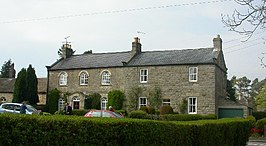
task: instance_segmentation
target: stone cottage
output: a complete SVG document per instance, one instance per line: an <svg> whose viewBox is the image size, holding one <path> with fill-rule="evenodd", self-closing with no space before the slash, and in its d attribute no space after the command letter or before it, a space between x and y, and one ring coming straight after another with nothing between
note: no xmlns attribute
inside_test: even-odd
<svg viewBox="0 0 266 146"><path fill-rule="evenodd" d="M14 68L14 64L12 64L11 67L8 78L0 78L0 103L5 102L12 102L14 89L15 84L16 80L15 76L16 72ZM38 89L39 103L36 104L40 105L44 105L46 102L46 97L47 79L45 78L38 78L38 85L37 87Z"/></svg>
<svg viewBox="0 0 266 146"><path fill-rule="evenodd" d="M63 93L67 93L67 101L59 99L59 107L63 106L65 102L69 102L74 109L83 109L85 96L95 92L101 94L101 103L102 109L106 109L106 104L108 101L107 93L112 90L121 90L127 95L132 88L137 86L143 88L143 92L140 96L138 106L148 106L150 98L147 92L155 87L160 88L162 95L162 104L168 104L172 106L175 112L179 110L183 100L187 100L187 113L192 114L218 114L219 106L226 108L226 105L220 104L219 100L226 100L226 90L227 70L222 49L222 40L219 35L213 39L213 47L196 49L174 50L150 51L142 51L140 39L136 37L132 43L131 51L123 52L101 53L93 53L90 51L75 56L70 44L65 43L62 47L62 58L50 66L47 66L48 76L48 92L56 88Z"/></svg>

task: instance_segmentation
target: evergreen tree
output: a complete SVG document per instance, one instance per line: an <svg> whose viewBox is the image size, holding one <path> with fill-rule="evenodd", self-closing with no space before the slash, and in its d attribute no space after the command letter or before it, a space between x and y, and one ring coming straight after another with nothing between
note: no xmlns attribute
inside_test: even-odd
<svg viewBox="0 0 266 146"><path fill-rule="evenodd" d="M266 111L266 82L264 85L257 96L256 97L256 101L255 101L257 109L258 110L262 111Z"/></svg>
<svg viewBox="0 0 266 146"><path fill-rule="evenodd" d="M27 102L28 100L31 105L35 105L39 102L38 91L38 82L35 72L34 68L32 68L32 65L29 65L28 69L27 67L26 83L26 96Z"/></svg>
<svg viewBox="0 0 266 146"><path fill-rule="evenodd" d="M4 63L0 72L0 78L8 78L11 76L9 75L12 64L12 62L10 58L9 60Z"/></svg>
<svg viewBox="0 0 266 146"><path fill-rule="evenodd" d="M234 81L231 80L227 80L227 87L226 88L227 92L227 96L228 96L230 100L235 101L236 101L235 92L235 87L234 87L232 82Z"/></svg>
<svg viewBox="0 0 266 146"><path fill-rule="evenodd" d="M51 112L52 114L56 112L58 109L58 102L60 98L60 92L59 90L55 88L56 89L51 90L48 95L47 108L50 114Z"/></svg>
<svg viewBox="0 0 266 146"><path fill-rule="evenodd" d="M22 103L20 102L25 101L26 101L26 85L25 87L26 83L26 76L27 72L25 68L22 68L20 72L19 72L16 80L13 94L13 98L12 102Z"/></svg>

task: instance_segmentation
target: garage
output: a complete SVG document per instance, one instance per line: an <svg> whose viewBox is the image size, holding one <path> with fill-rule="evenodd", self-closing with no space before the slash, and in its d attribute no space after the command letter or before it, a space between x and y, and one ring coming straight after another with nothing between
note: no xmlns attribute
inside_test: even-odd
<svg viewBox="0 0 266 146"><path fill-rule="evenodd" d="M243 108L219 108L218 113L218 118L229 118L240 117L244 117L244 113Z"/></svg>

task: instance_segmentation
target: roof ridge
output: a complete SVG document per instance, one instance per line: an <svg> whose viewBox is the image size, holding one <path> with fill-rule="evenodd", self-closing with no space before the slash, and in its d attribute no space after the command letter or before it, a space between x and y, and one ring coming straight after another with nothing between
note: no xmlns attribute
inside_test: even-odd
<svg viewBox="0 0 266 146"><path fill-rule="evenodd" d="M168 52L177 51L181 51L194 50L198 50L209 49L213 49L213 47L210 47L206 48L201 48L187 49L173 49L169 50L171 49L167 50L161 50L147 51L142 51L142 53L149 52Z"/></svg>

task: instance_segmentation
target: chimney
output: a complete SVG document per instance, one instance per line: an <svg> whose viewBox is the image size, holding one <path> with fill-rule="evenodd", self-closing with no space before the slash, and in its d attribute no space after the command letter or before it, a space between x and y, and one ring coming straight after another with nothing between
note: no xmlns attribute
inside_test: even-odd
<svg viewBox="0 0 266 146"><path fill-rule="evenodd" d="M67 44L63 44L62 47L62 57L65 59L71 57L74 53L73 49L71 49L71 45L66 43Z"/></svg>
<svg viewBox="0 0 266 146"><path fill-rule="evenodd" d="M9 78L15 78L16 72L16 70L14 68L14 63L12 63L9 69Z"/></svg>
<svg viewBox="0 0 266 146"><path fill-rule="evenodd" d="M217 37L213 39L213 43L214 51L222 51L222 38L221 40L220 35L217 35Z"/></svg>
<svg viewBox="0 0 266 146"><path fill-rule="evenodd" d="M135 37L133 43L132 41L132 46L131 55L133 58L136 54L137 55L141 53L141 46L140 39L137 37Z"/></svg>

